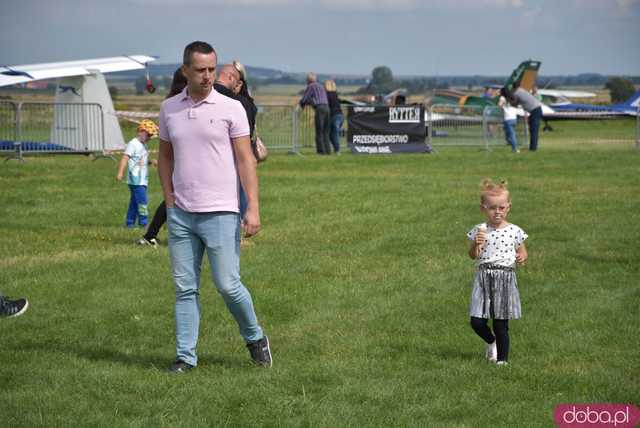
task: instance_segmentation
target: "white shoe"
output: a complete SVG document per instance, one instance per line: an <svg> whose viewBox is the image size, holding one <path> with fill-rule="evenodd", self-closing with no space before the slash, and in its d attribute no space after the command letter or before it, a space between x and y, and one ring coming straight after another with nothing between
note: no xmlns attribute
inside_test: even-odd
<svg viewBox="0 0 640 428"><path fill-rule="evenodd" d="M508 365L508 362L506 361L498 361L497 360L496 365L500 366L504 366Z"/></svg>
<svg viewBox="0 0 640 428"><path fill-rule="evenodd" d="M497 361L497 350L496 341L492 342L494 343L488 344L486 346L486 351L485 356L488 360L493 362Z"/></svg>
<svg viewBox="0 0 640 428"><path fill-rule="evenodd" d="M137 242L138 245L146 246L150 246L154 248L158 248L159 244L156 238L147 239L144 237Z"/></svg>

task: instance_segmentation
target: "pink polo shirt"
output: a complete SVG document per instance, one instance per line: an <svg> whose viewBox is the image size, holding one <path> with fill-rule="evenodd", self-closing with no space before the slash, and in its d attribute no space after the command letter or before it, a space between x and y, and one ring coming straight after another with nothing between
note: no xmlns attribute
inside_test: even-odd
<svg viewBox="0 0 640 428"><path fill-rule="evenodd" d="M174 159L174 169L172 179L174 190L175 202L178 207L189 212L217 212L222 211L239 212L239 183L231 139L244 136L249 136L250 132L246 113L240 102L222 95L213 89L205 99L195 104L184 89L181 93L164 101L161 106L159 122L159 138L172 144Z"/></svg>

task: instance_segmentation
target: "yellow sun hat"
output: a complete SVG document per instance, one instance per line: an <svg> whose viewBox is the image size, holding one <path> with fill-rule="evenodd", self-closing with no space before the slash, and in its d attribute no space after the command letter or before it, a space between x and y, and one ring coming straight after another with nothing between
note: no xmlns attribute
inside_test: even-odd
<svg viewBox="0 0 640 428"><path fill-rule="evenodd" d="M158 128L156 124L151 120L147 119L143 119L139 124L137 128L137 132L144 131L146 131L149 135L151 137L158 135Z"/></svg>

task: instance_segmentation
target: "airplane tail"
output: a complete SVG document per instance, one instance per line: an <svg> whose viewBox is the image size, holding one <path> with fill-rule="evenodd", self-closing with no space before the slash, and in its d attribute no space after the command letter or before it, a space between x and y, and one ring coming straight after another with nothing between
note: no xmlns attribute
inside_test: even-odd
<svg viewBox="0 0 640 428"><path fill-rule="evenodd" d="M627 100L619 106L629 109L635 109L637 110L640 106L640 90L638 90Z"/></svg>
<svg viewBox="0 0 640 428"><path fill-rule="evenodd" d="M535 83L541 63L540 61L527 60L522 62L511 74L505 85L509 90L513 90L514 86L517 84L525 90L529 91L534 87Z"/></svg>

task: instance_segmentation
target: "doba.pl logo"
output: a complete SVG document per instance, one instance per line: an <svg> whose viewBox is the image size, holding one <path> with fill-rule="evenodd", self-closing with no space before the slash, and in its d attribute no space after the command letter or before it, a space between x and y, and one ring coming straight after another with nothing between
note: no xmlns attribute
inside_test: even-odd
<svg viewBox="0 0 640 428"><path fill-rule="evenodd" d="M581 428L585 427L600 428L606 428L610 427L621 428L635 428L640 421L640 409L633 405L629 404L617 404L596 403L592 404L563 404L556 407L554 413L554 422L561 428Z"/></svg>

